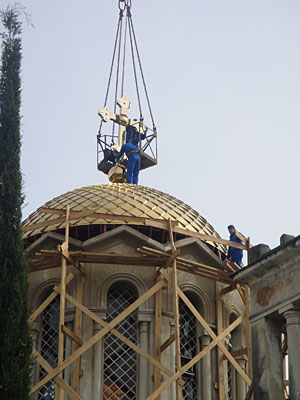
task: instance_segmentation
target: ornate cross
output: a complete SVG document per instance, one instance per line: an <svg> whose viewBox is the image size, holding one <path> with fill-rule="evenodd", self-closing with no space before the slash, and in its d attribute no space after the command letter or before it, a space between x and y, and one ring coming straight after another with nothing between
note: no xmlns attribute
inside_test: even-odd
<svg viewBox="0 0 300 400"><path fill-rule="evenodd" d="M119 150L125 142L125 136L126 126L130 125L135 127L139 133L144 133L148 129L146 125L142 122L138 120L136 121L129 119L127 115L127 110L130 108L131 104L126 96L124 96L117 100L117 104L120 108L120 115L116 114L110 111L110 109L106 106L97 113L105 123L111 120L119 124L118 143L115 149Z"/></svg>

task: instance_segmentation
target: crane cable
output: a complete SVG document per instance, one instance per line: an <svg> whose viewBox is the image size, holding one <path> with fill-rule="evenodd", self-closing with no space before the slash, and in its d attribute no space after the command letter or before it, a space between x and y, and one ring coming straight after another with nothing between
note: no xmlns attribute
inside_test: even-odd
<svg viewBox="0 0 300 400"><path fill-rule="evenodd" d="M153 115L152 110L150 103L149 97L147 89L144 75L141 62L140 56L138 48L137 41L133 24L132 18L130 12L129 20L130 22L129 23L130 29L132 32L133 37L136 51L138 62L143 84L149 110L153 127L153 130L156 131L156 128Z"/></svg>
<svg viewBox="0 0 300 400"><path fill-rule="evenodd" d="M122 29L123 13L124 9L123 11L119 6L120 11L119 16L116 35L114 45L113 53L110 70L108 84L105 97L104 104L104 108L107 104L108 96L111 82L112 74L114 65L117 45L119 41L118 58L118 64L119 66L120 52L120 48ZM101 135L103 120L101 119L99 128L98 133L98 137ZM116 83L116 93L117 91L117 82ZM117 74L117 80L118 82L118 72Z"/></svg>
<svg viewBox="0 0 300 400"><path fill-rule="evenodd" d="M117 63L116 79L115 90L114 109L114 113L116 113L117 100L118 94L118 86L119 76L120 64L121 52L122 34L122 30L123 14L124 10L120 8L120 0L119 3L119 7L120 11L119 18L120 23L119 38L118 54ZM112 142L114 142L115 132L115 123L113 123L112 126Z"/></svg>
<svg viewBox="0 0 300 400"><path fill-rule="evenodd" d="M126 10L126 19L125 30L122 74L121 87L121 97L123 96L125 65L126 42L127 24L129 33L134 76L140 117L140 121L143 121L140 93L138 84L136 62L134 53L136 52L138 63L149 111L151 118L154 133L156 134L156 128L153 115L145 80L144 73L142 67L138 46L132 19L132 15L130 10L131 6L131 0L119 0L118 5L120 11L116 35L115 39L112 59L108 83L104 104L104 108L106 106L110 87L114 64L116 56L117 47L118 47L117 64L114 106L114 113L116 113L119 80L122 36L122 31L124 11ZM101 120L98 132L98 139L101 135L103 120ZM113 123L112 132L112 140L114 141L115 122Z"/></svg>

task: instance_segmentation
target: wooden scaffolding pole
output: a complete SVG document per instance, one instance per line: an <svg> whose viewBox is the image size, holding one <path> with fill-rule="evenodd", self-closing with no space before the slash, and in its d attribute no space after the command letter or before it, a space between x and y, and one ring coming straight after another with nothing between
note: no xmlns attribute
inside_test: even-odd
<svg viewBox="0 0 300 400"><path fill-rule="evenodd" d="M60 299L60 309L59 332L58 357L58 368L62 364L63 360L64 350L64 333L63 329L65 324L65 305L66 283L66 267L67 263L65 257L62 256L61 265L61 276ZM61 245L62 251L67 251L69 246L69 224L70 208L67 204L66 213L65 239L65 242ZM56 394L55 396L56 400L64 400L64 391L61 386L57 385L56 388ZM62 379L62 371L58 376Z"/></svg>
<svg viewBox="0 0 300 400"><path fill-rule="evenodd" d="M176 259L175 257L172 263L172 267L173 295L173 307L175 327L175 337L176 359L176 371L179 371L181 368L181 357L180 338L180 334L179 311L179 300L177 290L178 285L177 284L177 274ZM171 220L169 220L169 236L173 256L176 252L176 247L174 242L172 224ZM181 385L177 381L176 386L176 400L183 400L183 396L182 389Z"/></svg>
<svg viewBox="0 0 300 400"><path fill-rule="evenodd" d="M154 331L155 359L160 362L161 362L161 328L162 306L162 289L160 289L155 295L155 329L154 327L155 333ZM161 381L161 373L160 369L156 368L154 368L154 387L155 391L160 385ZM160 274L156 279L157 282L162 279Z"/></svg>
<svg viewBox="0 0 300 400"><path fill-rule="evenodd" d="M51 302L59 295L60 291L61 285L57 285L59 286L55 286L53 291L44 301L32 314L29 319L29 322L32 323L34 322L36 318L40 315ZM75 276L71 273L69 273L66 278L66 286L74 277Z"/></svg>
<svg viewBox="0 0 300 400"><path fill-rule="evenodd" d="M81 374L80 365L80 357L109 332L120 339L154 366L154 392L149 396L148 400L160 399L160 394L172 385L176 384L176 400L183 400L183 394L182 390L184 383L182 376L206 354L216 346L218 347L219 394L219 400L224 400L225 396L223 363L225 359L229 361L249 386L252 378L251 339L251 332L249 320L249 288L234 284L230 276L231 268L214 267L196 262L192 262L180 257L180 251L176 249L172 232L180 232L177 221L154 221L153 225L157 225L164 229L168 229L172 254L144 247L138 250L143 253L143 257L129 259L121 255L95 253L69 252L69 233L70 219L77 217L67 205L67 210L58 210L56 214L65 215L66 230L64 243L55 251L40 251L40 264L36 263L37 267L46 269L61 261L61 284L56 286L53 292L31 316L29 321L33 322L37 317L56 296L60 295L59 343L58 352L58 364L56 368L52 368L42 356L35 349L34 354L37 361L49 374L32 388L31 393L36 391L50 380L54 378L56 385L55 400L64 400L64 392L73 400L79 400L79 383ZM102 320L94 313L83 306L84 276L85 272L81 265L82 262L109 264L140 265L156 267L155 284L112 321L108 323ZM178 285L178 270L186 273L197 274L216 281L216 300L217 336ZM156 298L155 299L154 357L144 351L116 330L115 326L152 296ZM185 365L181 366L179 298L183 301L212 339L211 343L202 350ZM233 358L237 355L229 353L224 344L225 336L246 319L247 343L248 367L248 376ZM223 331L222 304L222 296L237 288L245 304L246 312ZM173 295L173 306L175 333L162 344L162 290L167 284L172 287ZM83 313L100 324L103 328L83 344L82 340L82 319ZM175 347L176 369L175 373L161 364L161 353L175 340ZM73 278L72 274L66 275L67 264L73 265L77 270L77 289L76 300L66 293L66 286ZM66 301L70 301L75 307L75 323L74 332L65 326ZM64 360L64 334L69 336L74 342L74 352ZM72 388L63 379L63 370L72 364ZM250 238L247 242L248 258L249 263ZM203 234L203 240L210 240L214 238ZM218 238L214 242L232 243ZM222 290L221 282L225 282L229 286ZM143 220L145 225L152 225L152 222ZM167 267L171 272L167 274Z"/></svg>
<svg viewBox="0 0 300 400"><path fill-rule="evenodd" d="M54 379L57 384L61 387L72 400L80 400L80 398L77 393L75 393L71 387L59 376L56 376ZM36 349L33 349L33 356L36 360L48 373L53 372L53 368L50 365L41 355Z"/></svg>
<svg viewBox="0 0 300 400"><path fill-rule="evenodd" d="M244 318L243 315L236 320L228 327L224 330L220 336L216 337L199 353L191 360L186 364L178 371L174 375L168 379L161 385L159 389L152 393L146 400L152 400L157 399L157 396L165 390L176 380L180 377L197 362L201 359L210 351L217 345L220 345L221 341L234 329L239 325Z"/></svg>
<svg viewBox="0 0 300 400"><path fill-rule="evenodd" d="M75 392L79 394L79 380L81 375L80 362L80 357L74 361L72 369L72 387ZM74 332L77 337L82 338L82 310L78 307L76 307L75 318L75 327ZM82 273L80 273L77 278L77 301L81 304L83 301L83 293L84 283L85 279ZM74 351L78 350L80 346L75 340L74 347ZM83 269L84 271L84 266Z"/></svg>
<svg viewBox="0 0 300 400"><path fill-rule="evenodd" d="M154 358L140 348L129 339L115 329L113 327L110 331L111 333L125 343L137 353L143 357L162 372L170 377L173 376L173 372L169 370ZM103 320L94 313L81 304L75 299L70 296L71 295L66 294L66 298L83 312L89 317L103 327L105 327L109 324ZM183 381L180 382L183 384Z"/></svg>
<svg viewBox="0 0 300 400"><path fill-rule="evenodd" d="M251 333L250 316L250 289L248 285L245 285L246 310L245 312L246 314L246 327L247 347L248 368L248 375L252 382L253 376L252 353L252 337ZM252 395L251 399L253 400L254 396Z"/></svg>
<svg viewBox="0 0 300 400"><path fill-rule="evenodd" d="M59 365L50 373L44 378L35 385L31 390L30 395L36 391L50 380L60 374L66 367L70 365L79 357L89 349L99 340L113 328L117 325L132 312L136 309L165 285L165 281L160 281L147 291L129 306L97 333L88 340L77 350L70 356Z"/></svg>
<svg viewBox="0 0 300 400"><path fill-rule="evenodd" d="M218 396L219 400L224 400L225 398L225 393L224 370L224 363L223 354L219 346L217 350L218 370ZM216 282L216 307L217 329L217 334L218 336L222 333L223 329L223 306L221 294L221 284L218 282Z"/></svg>

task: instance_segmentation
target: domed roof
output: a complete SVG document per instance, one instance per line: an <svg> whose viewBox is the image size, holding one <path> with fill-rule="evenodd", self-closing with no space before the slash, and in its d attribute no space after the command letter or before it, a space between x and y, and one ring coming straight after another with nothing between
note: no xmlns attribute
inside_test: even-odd
<svg viewBox="0 0 300 400"><path fill-rule="evenodd" d="M49 208L66 209L67 204L72 211L86 211L90 210L96 213L101 213L124 216L131 216L156 219L167 220L171 219L178 221L178 226L188 231L203 233L209 235L220 237L211 225L197 212L183 202L172 196L163 192L150 188L138 185L132 185L120 183L113 184L101 184L84 187L70 191L55 198L47 202L43 207ZM27 218L23 223L24 228L34 224L42 224L48 222L47 226L43 226L33 230L26 230L23 235L23 239L46 232L53 231L64 227L64 222L60 222L50 223L51 220L57 219L58 215L48 214L39 209ZM82 217L72 221L72 226L103 224L121 224L126 223L121 217L119 221L102 218ZM219 248L224 252L224 245L214 244L214 246Z"/></svg>

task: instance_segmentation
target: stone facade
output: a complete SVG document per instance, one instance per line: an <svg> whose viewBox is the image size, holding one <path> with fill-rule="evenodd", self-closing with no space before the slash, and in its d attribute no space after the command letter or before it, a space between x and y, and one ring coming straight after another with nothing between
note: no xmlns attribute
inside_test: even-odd
<svg viewBox="0 0 300 400"><path fill-rule="evenodd" d="M106 319L107 303L107 294L110 288L117 284L131 288L137 296L141 295L155 283L153 279L155 268L145 267L86 264L86 277L83 304L102 318ZM123 225L84 242L70 238L70 250L79 250L91 252L100 252L133 255L138 255L136 248L145 245L164 251L169 250L169 244L164 245L155 241L131 228ZM80 380L79 398L99 400L103 398L104 341L100 340L81 357L81 367L83 374ZM215 329L215 283L216 282L179 271L178 278L179 286L188 296L212 328ZM218 394L213 383L218 381L215 349L207 354L194 370L196 375L197 387L197 399L206 400L212 399L217 400ZM154 347L154 296L139 307L137 314L137 343L145 351L153 355ZM60 280L60 267L48 270L31 273L29 293L32 309L36 309L50 291L54 284L58 284ZM181 249L181 256L191 260L206 262L211 265L220 265L221 261L204 243L197 239L187 238L175 242L176 247ZM136 386L137 399L143 400L153 392L153 367L142 358L137 357ZM172 305L172 292L169 287L163 291L162 330L161 342L165 342L174 332L174 327ZM65 240L62 235L52 232L44 234L28 248L28 253L32 254L42 249L54 249ZM242 313L243 307L240 299L235 293L226 295L224 307L224 319L228 321L233 315L238 316ZM83 342L87 340L100 329L99 325L84 315L83 320ZM174 371L175 365L175 348L174 343L162 353L162 363L169 369ZM196 345L198 351L208 345L211 339L196 322ZM234 394L232 399L242 400L246 390L245 385L237 373L233 384L238 388L233 390ZM41 341L41 318L34 323L35 341L37 349ZM75 312L69 303L66 315L66 324L72 329L74 322ZM243 332L239 332L233 342L234 350L243 347L244 343ZM174 385L160 396L162 400L175 398ZM76 284L74 279L67 287L69 295L76 296ZM71 353L72 343L67 337L66 344L66 356ZM67 381L71 384L71 372L69 366L66 370ZM39 377L39 368L36 367L35 378ZM241 358L240 363L245 367L246 360ZM37 393L33 398L38 399Z"/></svg>
<svg viewBox="0 0 300 400"><path fill-rule="evenodd" d="M176 249L180 249L180 257L212 266L222 267L225 249L224 245L204 242L197 238L190 237L188 232L197 232L218 237L212 226L193 209L170 195L148 188L136 185L116 184L112 185L98 185L77 189L60 196L45 204L46 209L39 209L24 221L24 238L27 244L28 257L42 250L56 250L64 241L64 217L48 214L49 209L64 213L67 205L81 216L73 219L70 227L69 250L90 253L101 253L132 256L141 255L137 250L141 245L165 252L170 252L169 232L161 228L140 226L128 226L124 221L132 216L145 220L151 218L157 221L172 219L177 222L184 232L174 237ZM110 333L99 340L81 356L79 391L80 399L100 400L108 398L114 399L112 391L121 398L126 393L125 399L145 400L154 390L154 366L140 356ZM82 305L107 322L155 285L155 267L85 263L85 280ZM215 348L182 376L186 383L183 390L185 400L218 400L218 380L217 349ZM120 323L116 328L145 352L155 357L155 296L152 296ZM179 270L178 275L178 285L216 334L216 281ZM55 299L33 323L35 348L54 369L57 365L56 357L59 320L59 300ZM179 301L181 340L181 365L185 363L211 343L211 338L200 324L184 302ZM29 273L29 294L32 311L36 310L60 282L61 268L55 267ZM162 289L161 345L175 333L174 316L173 289L169 285ZM246 389L245 383L227 361L224 361L225 400L244 400ZM244 305L236 290L224 295L222 307L224 328L244 313ZM227 348L233 351L246 347L245 330L241 324L226 339ZM81 339L84 344L103 327L83 313ZM161 363L170 371L175 372L175 341L161 353ZM52 380L33 394L33 400L53 398L55 391L55 384ZM74 332L75 318L75 307L66 301L65 326ZM71 271L76 277L67 285L66 292L76 298L78 271L72 266L68 266L67 274ZM75 342L65 333L64 360L74 353ZM161 400L175 400L175 383L161 394ZM47 373L36 363L34 374L34 383L40 381ZM72 367L68 366L64 371L63 379L72 385ZM243 354L237 358L238 364L246 371L248 361ZM119 216L114 226L109 215Z"/></svg>
<svg viewBox="0 0 300 400"><path fill-rule="evenodd" d="M294 238L284 234L281 239L281 245L271 251L266 245L258 245L251 249L252 261L248 267L235 274L234 280L240 283L250 284L251 293L250 300L251 309L250 316L252 331L253 377L255 400L279 400L285 399L283 370L285 366L283 360L285 349L284 338L287 338L288 356L289 388L290 399L300 399L300 268L300 236Z"/></svg>

